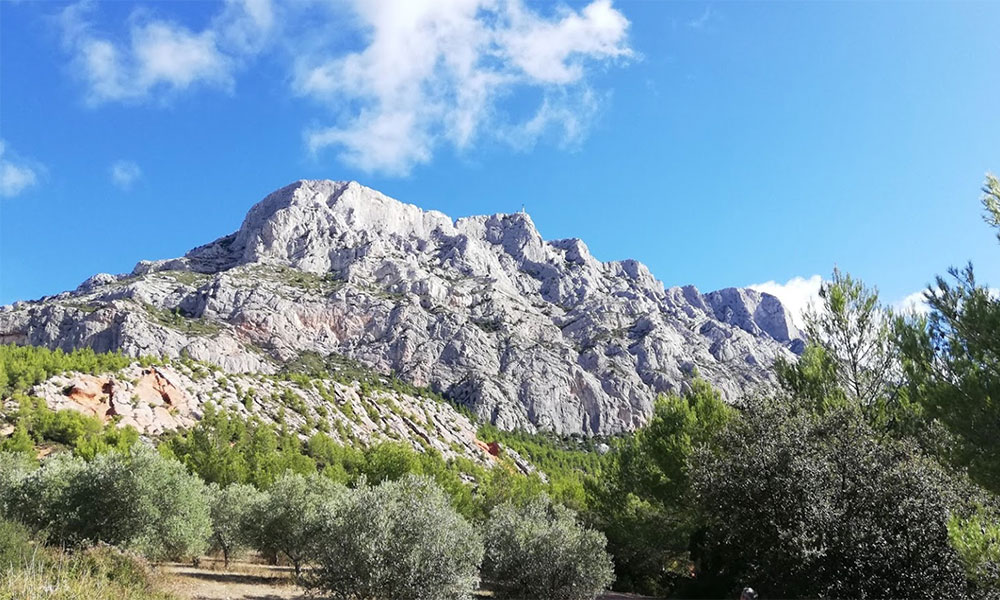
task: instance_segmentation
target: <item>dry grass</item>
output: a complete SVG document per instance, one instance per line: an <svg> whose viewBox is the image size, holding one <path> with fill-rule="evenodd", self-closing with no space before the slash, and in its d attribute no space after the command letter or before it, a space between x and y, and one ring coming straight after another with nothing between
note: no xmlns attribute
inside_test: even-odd
<svg viewBox="0 0 1000 600"><path fill-rule="evenodd" d="M96 573L80 568L72 561L62 556L53 562L37 555L28 564L16 569L11 568L0 574L0 600L178 600L175 596L156 590L158 582L150 578L149 585L124 584L110 579L104 573Z"/></svg>

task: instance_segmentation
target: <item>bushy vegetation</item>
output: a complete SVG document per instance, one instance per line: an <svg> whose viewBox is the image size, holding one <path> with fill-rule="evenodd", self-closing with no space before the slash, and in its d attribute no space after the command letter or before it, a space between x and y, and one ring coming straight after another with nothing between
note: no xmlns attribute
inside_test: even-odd
<svg viewBox="0 0 1000 600"><path fill-rule="evenodd" d="M483 424L478 427L477 437L484 442L499 442L502 452L510 448L543 472L548 480L545 486L547 494L557 501L575 510L585 510L588 500L584 482L589 478L601 477L606 457L598 452L597 446L604 442L596 438L573 436L560 437L550 433L532 434L516 431L510 432L501 430L490 424Z"/></svg>
<svg viewBox="0 0 1000 600"><path fill-rule="evenodd" d="M54 375L69 371L75 371L93 374L120 370L128 365L134 360L117 353L95 353L91 348L82 348L67 352L29 346L0 345L0 397L6 398L18 392L23 392Z"/></svg>
<svg viewBox="0 0 1000 600"><path fill-rule="evenodd" d="M34 454L36 445L44 443L63 445L73 450L76 454L85 458L92 458L98 454L112 449L126 450L138 440L138 432L129 427L123 428L105 426L98 418L75 411L55 411L48 408L44 400L18 394L14 397L18 407L8 411L7 418L15 427L14 433L0 443L0 451Z"/></svg>
<svg viewBox="0 0 1000 600"><path fill-rule="evenodd" d="M950 540L968 575L973 594L976 598L1000 598L1000 516L995 509L987 509L978 505L975 511L967 517L952 515L948 523L948 529Z"/></svg>
<svg viewBox="0 0 1000 600"><path fill-rule="evenodd" d="M17 546L18 550L9 556L17 556L15 560L0 563L0 600L176 600L172 595L157 591L155 582L145 561L139 556L108 546L100 546L70 553L44 547L25 533L23 526L0 520L0 547L7 548ZM6 537L2 534L16 531L15 537Z"/></svg>
<svg viewBox="0 0 1000 600"><path fill-rule="evenodd" d="M484 527L485 551L482 576L496 587L495 597L516 599L543 598L555 600L589 600L604 590L614 579L611 559L606 550L606 540L603 534L586 528L578 522L574 512L542 496L534 499L523 506L504 504L494 509Z"/></svg>
<svg viewBox="0 0 1000 600"><path fill-rule="evenodd" d="M189 474L178 462L166 459L147 447L137 444L124 453L112 452L99 455L90 462L63 453L43 461L39 468L6 477L4 490L0 490L6 515L44 534L49 541L62 545L81 546L92 543L105 543L135 550L153 559L193 556L202 551L210 529L210 519L203 481Z"/></svg>
<svg viewBox="0 0 1000 600"><path fill-rule="evenodd" d="M940 471L902 444L880 441L859 411L837 410L821 415L796 411L787 404L770 402L753 407L723 432L726 444L716 449L703 448L696 454L693 486L701 521L692 557L698 570L694 588L709 596L724 595L747 581L777 597L899 598L919 589L931 597L962 598L967 583L957 555L949 542L947 481Z"/></svg>
<svg viewBox="0 0 1000 600"><path fill-rule="evenodd" d="M386 481L374 487L362 485L341 500L327 504L320 529L314 537L317 567L304 579L307 587L335 599L348 600L359 598L391 598L401 600L457 600L469 598L478 584L478 568L483 556L482 542L470 524L457 513L442 490L429 478L410 475L394 481Z"/></svg>

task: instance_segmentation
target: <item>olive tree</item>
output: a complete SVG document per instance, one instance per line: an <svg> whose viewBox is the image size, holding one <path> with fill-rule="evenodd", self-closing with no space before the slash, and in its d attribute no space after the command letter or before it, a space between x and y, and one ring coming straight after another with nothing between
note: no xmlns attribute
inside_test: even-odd
<svg viewBox="0 0 1000 600"><path fill-rule="evenodd" d="M135 446L125 453L113 452L99 455L89 463L67 454L60 454L43 461L40 467L16 479L5 497L10 516L36 529L45 531L53 542L74 545L90 542L100 542L134 549L153 559L174 558L196 554L203 549L210 530L208 505L201 480L189 474L180 463L162 457L149 447Z"/></svg>
<svg viewBox="0 0 1000 600"><path fill-rule="evenodd" d="M220 551L223 555L224 563L227 568L233 554L251 544L248 533L252 526L248 522L254 507L260 503L263 497L253 485L234 483L223 487L213 483L209 487L209 501L212 524L211 543L213 549Z"/></svg>
<svg viewBox="0 0 1000 600"><path fill-rule="evenodd" d="M87 466L83 460L65 453L60 453L44 459L39 468L29 471L18 467L11 470L6 478L4 497L6 516L44 533L54 541L66 543L72 536L72 525L71 520L75 511L73 506L68 501L67 492Z"/></svg>
<svg viewBox="0 0 1000 600"><path fill-rule="evenodd" d="M544 598L554 600L591 600L604 590L614 579L611 557L606 551L606 539L602 533L582 527L572 510L552 502L545 496L534 499L521 508L508 503L495 508L485 526L485 553L483 565L483 577L497 586L497 596L504 598Z"/></svg>
<svg viewBox="0 0 1000 600"><path fill-rule="evenodd" d="M204 550L212 527L205 484L196 476L189 474L181 463L163 457L146 446L135 446L126 453L113 452L99 455L78 474L67 489L64 504L71 512L69 532L75 541L98 541L134 549L154 560L169 558L174 559L195 555Z"/></svg>
<svg viewBox="0 0 1000 600"><path fill-rule="evenodd" d="M407 475L395 481L386 481L372 488L363 482L337 505L326 505L323 524L314 541L316 567L307 574L304 582L308 588L339 600L351 600L359 598L391 598L395 600L457 600L469 598L478 583L478 567L482 559L483 549L479 536L452 506L448 496L428 477Z"/></svg>
<svg viewBox="0 0 1000 600"><path fill-rule="evenodd" d="M334 502L346 492L346 488L322 476L314 474L306 476L288 471L279 477L270 488L256 500L250 510L247 534L255 547L263 553L282 554L293 564L297 578L301 573L302 566L310 559L314 538L320 525L321 509L328 503Z"/></svg>
<svg viewBox="0 0 1000 600"><path fill-rule="evenodd" d="M11 517L11 503L15 500L14 495L18 489L22 480L34 468L33 459L22 453L14 452L0 452L0 519Z"/></svg>

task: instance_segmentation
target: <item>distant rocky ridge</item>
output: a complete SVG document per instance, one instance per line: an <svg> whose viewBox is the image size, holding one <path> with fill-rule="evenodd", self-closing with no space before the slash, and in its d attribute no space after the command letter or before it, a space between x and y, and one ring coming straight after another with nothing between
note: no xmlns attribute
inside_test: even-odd
<svg viewBox="0 0 1000 600"><path fill-rule="evenodd" d="M775 359L800 353L803 341L788 312L774 296L747 289L730 288L702 295L694 286L666 288L635 260L599 262L580 239L544 241L526 213L458 218L396 201L355 182L299 181L269 195L250 210L239 230L173 260L141 261L129 275L96 274L74 291L0 308L0 342L70 348L89 346L99 351L119 350L130 355L186 356L219 365L228 372L270 372L304 352L342 355L420 386L430 386L499 427L550 430L559 433L612 434L635 429L647 420L657 393L681 391L696 371L733 400L773 383L770 368Z"/></svg>

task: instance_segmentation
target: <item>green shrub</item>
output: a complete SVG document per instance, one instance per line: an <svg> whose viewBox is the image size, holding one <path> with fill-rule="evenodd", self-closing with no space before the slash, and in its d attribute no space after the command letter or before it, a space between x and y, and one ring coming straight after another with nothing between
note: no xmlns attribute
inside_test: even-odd
<svg viewBox="0 0 1000 600"><path fill-rule="evenodd" d="M147 565L141 559L107 546L101 546L80 552L64 553L53 550L40 550L16 569L0 569L0 600L178 600L168 593L156 591Z"/></svg>
<svg viewBox="0 0 1000 600"><path fill-rule="evenodd" d="M410 475L396 481L388 481L374 487L363 485L346 496L343 501L324 510L325 519L315 538L315 568L305 575L304 582L308 589L341 600L360 598L390 598L394 600L452 600L467 599L478 584L478 566L482 558L482 544L476 532L452 507L448 498L429 478Z"/></svg>
<svg viewBox="0 0 1000 600"><path fill-rule="evenodd" d="M485 554L483 564L483 578L497 586L495 597L516 599L543 598L554 600L592 600L614 580L611 558L606 551L606 538L599 532L584 528L571 510L540 496L521 508L509 503L496 507L485 526Z"/></svg>
<svg viewBox="0 0 1000 600"><path fill-rule="evenodd" d="M71 570L79 576L84 576L116 583L125 588L146 589L151 588L151 581L148 564L138 555L108 545L102 544L84 550L76 554L70 565Z"/></svg>
<svg viewBox="0 0 1000 600"><path fill-rule="evenodd" d="M75 371L93 374L117 371L127 366L133 359L114 353L98 354L88 347L66 352L58 349L53 351L46 348L30 346L0 345L0 396L8 397L17 392L26 392L32 387L54 375L68 371Z"/></svg>
<svg viewBox="0 0 1000 600"><path fill-rule="evenodd" d="M952 516L948 523L948 531L952 546L956 549L975 592L987 598L989 593L1000 594L1000 516L995 512L979 507L977 511L968 518L963 519L956 515Z"/></svg>
<svg viewBox="0 0 1000 600"><path fill-rule="evenodd" d="M784 402L769 402L753 406L720 434L719 443L702 449L692 458L694 490L705 528L695 540L693 558L699 569L695 582L704 585L699 593L721 596L738 592L739 586L750 585L778 598L903 598L917 591L934 598L960 598L966 595L966 582L959 558L949 542L947 519L949 501L942 475L907 447L879 439L857 410L832 410L821 416L795 410Z"/></svg>

